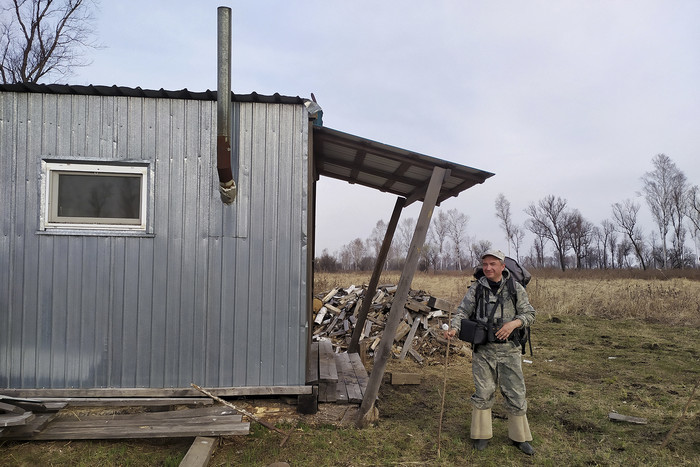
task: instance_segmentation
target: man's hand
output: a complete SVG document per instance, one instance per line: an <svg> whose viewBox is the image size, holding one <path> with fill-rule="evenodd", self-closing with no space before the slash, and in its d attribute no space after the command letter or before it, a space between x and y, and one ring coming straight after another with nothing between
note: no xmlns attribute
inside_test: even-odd
<svg viewBox="0 0 700 467"><path fill-rule="evenodd" d="M444 337L449 340L450 339L452 339L456 334L457 333L456 329L450 329L445 331L444 332Z"/></svg>
<svg viewBox="0 0 700 467"><path fill-rule="evenodd" d="M519 319L514 320L506 323L495 333L496 337L500 340L507 340L510 335L512 331L522 326L523 322Z"/></svg>

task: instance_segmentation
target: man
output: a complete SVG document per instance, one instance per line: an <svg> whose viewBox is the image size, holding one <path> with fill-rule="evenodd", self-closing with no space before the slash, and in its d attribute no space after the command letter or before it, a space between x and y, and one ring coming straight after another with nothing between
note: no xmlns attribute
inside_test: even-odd
<svg viewBox="0 0 700 467"><path fill-rule="evenodd" d="M459 306L451 324L451 328L444 333L449 340L459 334L462 319L466 318L487 325L490 320L492 331L487 342L474 347L472 366L475 391L471 398L473 407L470 436L477 450L484 450L492 436L492 426L491 409L494 402L497 384L504 398L508 416L508 435L514 445L529 456L535 453L529 442L532 438L526 415L527 405L525 395L526 391L521 364L521 349L514 340L516 336L515 330L531 325L534 321L536 312L530 303L524 287L513 279L517 298L515 305L507 284L510 274L505 265L505 254L499 250L489 250L482 257L483 275L472 284Z"/></svg>

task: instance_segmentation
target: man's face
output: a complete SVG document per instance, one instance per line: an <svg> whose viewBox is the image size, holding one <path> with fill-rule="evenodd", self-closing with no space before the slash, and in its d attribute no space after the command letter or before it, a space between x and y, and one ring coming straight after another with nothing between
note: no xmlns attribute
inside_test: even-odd
<svg viewBox="0 0 700 467"><path fill-rule="evenodd" d="M501 262L498 258L491 256L487 256L482 259L482 266L484 274L488 279L494 282L498 282L502 279L502 274L505 268L505 264Z"/></svg>

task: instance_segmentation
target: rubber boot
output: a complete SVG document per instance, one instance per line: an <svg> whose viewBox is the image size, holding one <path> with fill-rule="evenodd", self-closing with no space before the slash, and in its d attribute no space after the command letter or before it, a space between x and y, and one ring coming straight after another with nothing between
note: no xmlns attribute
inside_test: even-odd
<svg viewBox="0 0 700 467"><path fill-rule="evenodd" d="M492 438L492 422L491 409L482 410L474 409L472 413L471 432L470 436L473 441L474 439L474 445L477 450L481 450L485 449L488 443L488 440Z"/></svg>
<svg viewBox="0 0 700 467"><path fill-rule="evenodd" d="M516 415L509 415L508 422L508 435L514 445L523 452L529 455L534 455L534 450L528 442L533 440L529 427L528 421L526 415L514 416Z"/></svg>

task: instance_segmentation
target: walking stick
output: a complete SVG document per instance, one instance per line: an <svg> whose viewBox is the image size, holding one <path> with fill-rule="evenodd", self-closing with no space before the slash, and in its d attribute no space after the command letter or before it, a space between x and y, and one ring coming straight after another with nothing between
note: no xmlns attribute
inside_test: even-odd
<svg viewBox="0 0 700 467"><path fill-rule="evenodd" d="M191 383L191 386L204 394L217 401L241 413L252 420L264 426L269 429L277 432L285 436L280 443L280 447L282 447L291 434L284 431L265 421L258 418L251 413L239 408L227 401L221 398L202 388L194 383Z"/></svg>
<svg viewBox="0 0 700 467"><path fill-rule="evenodd" d="M437 451L437 458L440 459L440 452L441 434L442 422L444 411L447 377L447 371L449 354L450 344L451 339L447 338L447 344L445 358L444 374L441 405L438 428ZM452 322L451 321L451 309L448 313L448 323ZM448 327L449 330L449 324Z"/></svg>

